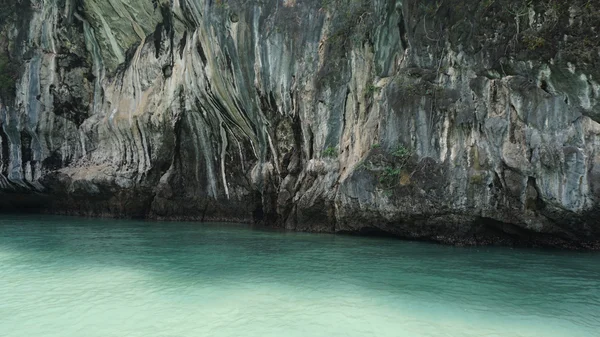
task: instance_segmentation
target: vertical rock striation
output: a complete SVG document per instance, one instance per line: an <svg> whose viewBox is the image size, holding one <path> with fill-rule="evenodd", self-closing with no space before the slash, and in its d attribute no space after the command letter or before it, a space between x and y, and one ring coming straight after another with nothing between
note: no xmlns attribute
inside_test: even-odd
<svg viewBox="0 0 600 337"><path fill-rule="evenodd" d="M88 215L257 222L302 231L380 233L459 244L516 243L593 248L600 238L600 36L600 5L587 1L463 0L459 1L359 0L23 0L1 5L0 32L0 206L5 209L26 208L47 212Z"/></svg>

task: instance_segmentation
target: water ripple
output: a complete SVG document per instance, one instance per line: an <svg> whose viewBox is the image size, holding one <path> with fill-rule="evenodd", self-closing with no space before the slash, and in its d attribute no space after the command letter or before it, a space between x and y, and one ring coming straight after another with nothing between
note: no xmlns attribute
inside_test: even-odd
<svg viewBox="0 0 600 337"><path fill-rule="evenodd" d="M151 337L214 336L324 336L458 336L463 337L596 336L600 330L600 254L499 248L460 248L393 240L253 230L239 225L134 222L51 217L0 217L0 337L138 336Z"/></svg>

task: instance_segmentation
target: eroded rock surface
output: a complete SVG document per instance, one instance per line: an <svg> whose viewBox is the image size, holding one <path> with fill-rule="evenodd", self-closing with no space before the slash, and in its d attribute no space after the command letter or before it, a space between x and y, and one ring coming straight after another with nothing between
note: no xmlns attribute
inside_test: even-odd
<svg viewBox="0 0 600 337"><path fill-rule="evenodd" d="M525 244L593 248L600 240L600 6L593 1L444 0L440 1L348 0L23 0L1 5L0 28L0 171L1 207L6 210L26 208L45 212L86 215L257 222L294 230L395 235L458 244Z"/></svg>

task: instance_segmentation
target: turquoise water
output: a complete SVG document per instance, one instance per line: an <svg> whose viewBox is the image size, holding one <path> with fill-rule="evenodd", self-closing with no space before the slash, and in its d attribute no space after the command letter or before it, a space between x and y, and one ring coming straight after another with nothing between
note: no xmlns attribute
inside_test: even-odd
<svg viewBox="0 0 600 337"><path fill-rule="evenodd" d="M376 337L397 336L600 336L600 254L585 253L497 248L460 248L388 239L290 233L249 229L245 225L182 223L157 223L53 217L2 216L0 220L0 337L138 336L142 337L223 336L371 336Z"/></svg>

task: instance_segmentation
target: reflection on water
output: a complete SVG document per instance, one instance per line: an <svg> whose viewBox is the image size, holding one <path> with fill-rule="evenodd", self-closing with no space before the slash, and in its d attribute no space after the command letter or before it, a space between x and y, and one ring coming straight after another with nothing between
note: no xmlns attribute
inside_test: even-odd
<svg viewBox="0 0 600 337"><path fill-rule="evenodd" d="M60 217L2 216L0 220L0 336L12 337L131 336L156 337L193 336L396 336L597 336L600 329L600 253L591 253L491 248L460 248L394 240L253 230L243 225L92 220Z"/></svg>

